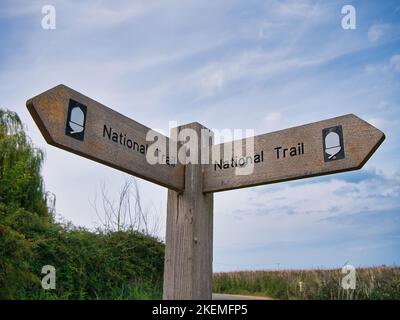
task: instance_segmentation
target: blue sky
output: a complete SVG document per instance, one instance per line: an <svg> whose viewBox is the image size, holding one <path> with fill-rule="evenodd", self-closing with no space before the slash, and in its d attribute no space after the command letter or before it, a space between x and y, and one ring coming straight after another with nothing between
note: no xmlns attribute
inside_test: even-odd
<svg viewBox="0 0 400 320"><path fill-rule="evenodd" d="M323 1L307 0L285 1L156 1L1 1L0 6L0 106L17 111L23 120L34 143L46 151L46 161L43 172L47 189L57 194L57 215L78 224L92 228L100 224L92 205L103 183L107 184L112 195L121 186L124 176L120 172L47 145L24 106L27 99L60 83L64 84L150 127L168 130L168 121L175 120L181 124L197 121L210 128L252 128L259 134L354 112L386 133L386 140L361 171L225 192L215 194L214 270L332 267L341 266L347 262L359 266L400 263L400 172L399 168L400 80L400 3L396 1ZM162 224L159 237L164 237L165 222L166 190L148 182L139 181L145 204ZM356 8L356 30L344 30L341 26L341 9L348 3ZM52 4L56 10L56 30L45 30L41 28L42 6Z"/></svg>

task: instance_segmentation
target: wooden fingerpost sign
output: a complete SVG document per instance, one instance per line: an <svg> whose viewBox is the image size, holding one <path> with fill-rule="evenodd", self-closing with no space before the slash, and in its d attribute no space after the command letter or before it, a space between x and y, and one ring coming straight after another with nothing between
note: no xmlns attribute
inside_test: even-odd
<svg viewBox="0 0 400 320"><path fill-rule="evenodd" d="M286 181L359 169L363 166L385 139L385 135L378 129L352 114L253 137L255 146L250 154L245 150L246 141L242 140L242 158L228 157L223 153L230 148L225 144L213 145L210 139L197 141L197 161L181 164L176 157L181 150L171 155L167 150L159 155L164 159L163 163L151 164L147 161L146 155L152 142L145 140L150 128L136 122L64 85L59 85L27 101L27 107L45 139L49 144L63 149L168 188L166 243L164 277L164 299L211 299L212 295L213 210L213 193L221 191ZM176 128L178 133L186 129L191 129L199 138L206 129L198 123L192 123ZM210 155L215 151L219 151L220 158L201 164L203 150L209 150ZM253 170L248 175L238 175L235 169L252 165ZM159 136L169 143L169 137ZM190 153L194 150L181 149Z"/></svg>
<svg viewBox="0 0 400 320"><path fill-rule="evenodd" d="M29 111L47 142L52 145L104 164L114 168L177 191L183 190L184 184L184 167L180 164L173 164L168 161L166 165L159 164L151 165L146 160L146 155L149 144L146 140L146 135L150 128L136 122L64 85L59 85L27 101L27 106Z"/></svg>

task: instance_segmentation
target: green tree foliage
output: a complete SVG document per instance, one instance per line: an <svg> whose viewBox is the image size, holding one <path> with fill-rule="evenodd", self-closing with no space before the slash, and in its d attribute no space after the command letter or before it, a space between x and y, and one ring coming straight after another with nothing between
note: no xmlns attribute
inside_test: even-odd
<svg viewBox="0 0 400 320"><path fill-rule="evenodd" d="M112 232L99 230L94 232L68 224L56 223L47 205L47 197L40 171L44 157L43 152L35 147L25 133L22 123L16 113L0 109L0 299L125 299L161 298L164 245L152 237L136 232ZM41 288L41 270L44 265L53 265L56 270L56 289L47 291Z"/></svg>
<svg viewBox="0 0 400 320"><path fill-rule="evenodd" d="M41 216L47 216L47 209L45 203L42 176L41 178L40 171L44 156L42 151L33 147L31 141L26 135L20 120L16 113L8 111L0 110L0 177L1 181L0 190L0 201L9 207L21 207L34 212Z"/></svg>
<svg viewBox="0 0 400 320"><path fill-rule="evenodd" d="M40 170L43 159L43 152L34 148L25 133L20 120L16 113L5 110L0 110L0 239L0 297L15 297L19 288L23 289L39 281L37 276L29 271L29 262L33 257L33 250L37 240L33 235L33 231L47 225L51 222L47 211L42 179L40 175Z"/></svg>

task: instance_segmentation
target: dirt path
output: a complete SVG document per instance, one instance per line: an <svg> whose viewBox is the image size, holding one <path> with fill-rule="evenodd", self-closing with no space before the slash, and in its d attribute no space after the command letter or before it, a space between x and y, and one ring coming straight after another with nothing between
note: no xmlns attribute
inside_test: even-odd
<svg viewBox="0 0 400 320"><path fill-rule="evenodd" d="M246 295L226 294L213 293L212 295L212 299L215 300L275 300L272 298L268 297L254 296Z"/></svg>

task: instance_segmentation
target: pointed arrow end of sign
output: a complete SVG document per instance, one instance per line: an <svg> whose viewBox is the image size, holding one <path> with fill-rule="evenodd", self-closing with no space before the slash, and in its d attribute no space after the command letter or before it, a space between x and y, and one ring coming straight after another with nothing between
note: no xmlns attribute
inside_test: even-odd
<svg viewBox="0 0 400 320"><path fill-rule="evenodd" d="M365 152L364 156L360 161L359 166L358 164L357 169L361 169L365 164L371 157L383 142L386 137L384 133L373 125L362 119L353 114L350 115L355 118L360 124L359 126L360 136L367 141L364 141L363 145L365 145Z"/></svg>
<svg viewBox="0 0 400 320"><path fill-rule="evenodd" d="M43 92L38 95L31 98L27 100L26 105L29 108L27 109L33 108L34 103L41 97L46 96L50 94L58 93L62 90L71 90L69 87L63 84L60 84Z"/></svg>
<svg viewBox="0 0 400 320"><path fill-rule="evenodd" d="M47 143L54 145L54 140L46 125L46 119L49 115L51 110L48 110L49 106L50 105L54 104L57 99L61 97L63 92L65 92L70 89L62 83L34 97L27 100L26 105L28 110L35 122Z"/></svg>
<svg viewBox="0 0 400 320"><path fill-rule="evenodd" d="M28 110L39 129L41 133L45 139L47 143L51 144L52 141L51 136L49 132L41 119L39 110L36 107L36 100L40 95L27 100L26 105Z"/></svg>

